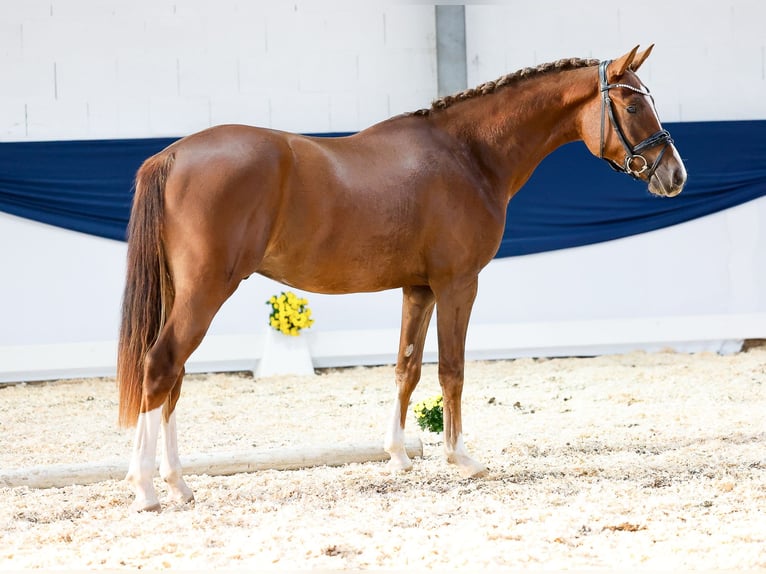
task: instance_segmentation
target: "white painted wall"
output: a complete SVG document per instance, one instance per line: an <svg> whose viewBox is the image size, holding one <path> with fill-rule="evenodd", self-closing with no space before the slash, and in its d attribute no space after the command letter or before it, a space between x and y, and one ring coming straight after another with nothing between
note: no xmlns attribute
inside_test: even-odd
<svg viewBox="0 0 766 574"><path fill-rule="evenodd" d="M350 2L268 2L180 0L0 0L0 68L4 74L0 96L0 138L5 141L182 135L213 124L234 121L304 132L356 130L397 113L426 106L436 94L433 6ZM729 341L766 335L766 275L757 255L765 250L766 200L762 199L706 218L648 234L580 248L494 261L484 272L469 334L469 357L482 358L600 352L633 348L719 349ZM586 13L567 0L544 3L469 6L466 10L470 84L477 84L519 68L568 56L616 57L637 43L658 43L641 76L655 93L661 114L667 120L766 119L764 57L766 4L733 0L704 4L688 1L660 5L653 0L639 11L593 1ZM125 245L0 214L0 381L112 373L124 268ZM392 292L347 296L308 295L317 323L307 334L317 366L393 361L397 345L400 293ZM190 362L191 370L253 368L260 353L268 309L263 302L281 286L255 276L244 283L219 313L205 342ZM429 338L427 360L435 358L434 332ZM578 22L578 32L568 32L572 21Z"/></svg>

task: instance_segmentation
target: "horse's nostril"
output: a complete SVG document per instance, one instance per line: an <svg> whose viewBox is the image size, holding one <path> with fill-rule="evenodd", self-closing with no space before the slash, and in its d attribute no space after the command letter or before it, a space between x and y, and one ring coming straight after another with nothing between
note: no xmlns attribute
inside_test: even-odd
<svg viewBox="0 0 766 574"><path fill-rule="evenodd" d="M679 188L683 187L686 181L686 175L685 171L680 169L673 170L672 179L672 183L674 188Z"/></svg>

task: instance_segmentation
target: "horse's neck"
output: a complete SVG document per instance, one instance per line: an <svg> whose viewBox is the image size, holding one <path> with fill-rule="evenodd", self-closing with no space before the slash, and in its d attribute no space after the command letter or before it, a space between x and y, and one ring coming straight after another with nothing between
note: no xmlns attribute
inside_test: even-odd
<svg viewBox="0 0 766 574"><path fill-rule="evenodd" d="M564 144L580 139L580 113L587 102L592 100L597 89L597 79L592 69L584 68L529 79L491 94L480 96L444 110L443 127L466 142L487 174L507 201L524 184L537 166L549 153Z"/></svg>

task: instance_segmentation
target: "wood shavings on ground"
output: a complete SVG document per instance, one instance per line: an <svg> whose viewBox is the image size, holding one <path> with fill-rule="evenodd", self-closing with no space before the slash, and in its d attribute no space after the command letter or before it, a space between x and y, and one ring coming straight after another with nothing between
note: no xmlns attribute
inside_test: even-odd
<svg viewBox="0 0 766 574"><path fill-rule="evenodd" d="M410 408L407 434L424 440L424 456L409 473L391 474L383 462L290 471L264 471L227 477L187 476L198 500L192 506L165 504L161 480L155 481L165 508L161 514L132 514L128 509L133 494L122 480L52 489L0 488L0 570L79 568L127 570L196 569L260 570L347 569L667 569L766 569L766 347L757 347L737 355L641 353L599 357L467 363L463 413L467 448L490 468L486 478L465 480L443 458L440 437L418 430ZM381 441L395 397L392 366L325 371L314 377L278 377L256 380L242 374L195 375L186 378L178 412L180 451L185 454ZM113 379L93 379L0 387L0 468L13 469L44 464L128 460L133 433L116 428L117 391ZM412 405L439 392L435 365L426 365Z"/></svg>

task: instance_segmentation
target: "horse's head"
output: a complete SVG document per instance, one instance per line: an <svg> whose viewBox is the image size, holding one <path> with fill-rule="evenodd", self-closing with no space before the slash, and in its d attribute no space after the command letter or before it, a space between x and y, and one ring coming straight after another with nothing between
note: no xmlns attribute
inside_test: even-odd
<svg viewBox="0 0 766 574"><path fill-rule="evenodd" d="M686 170L669 134L660 124L652 96L635 73L651 52L653 45L638 54L638 46L618 59L600 63L598 73L599 89L597 99L587 107L583 138L586 145L592 153L605 160L615 169L647 182L650 193L671 198L680 193L686 181Z"/></svg>

